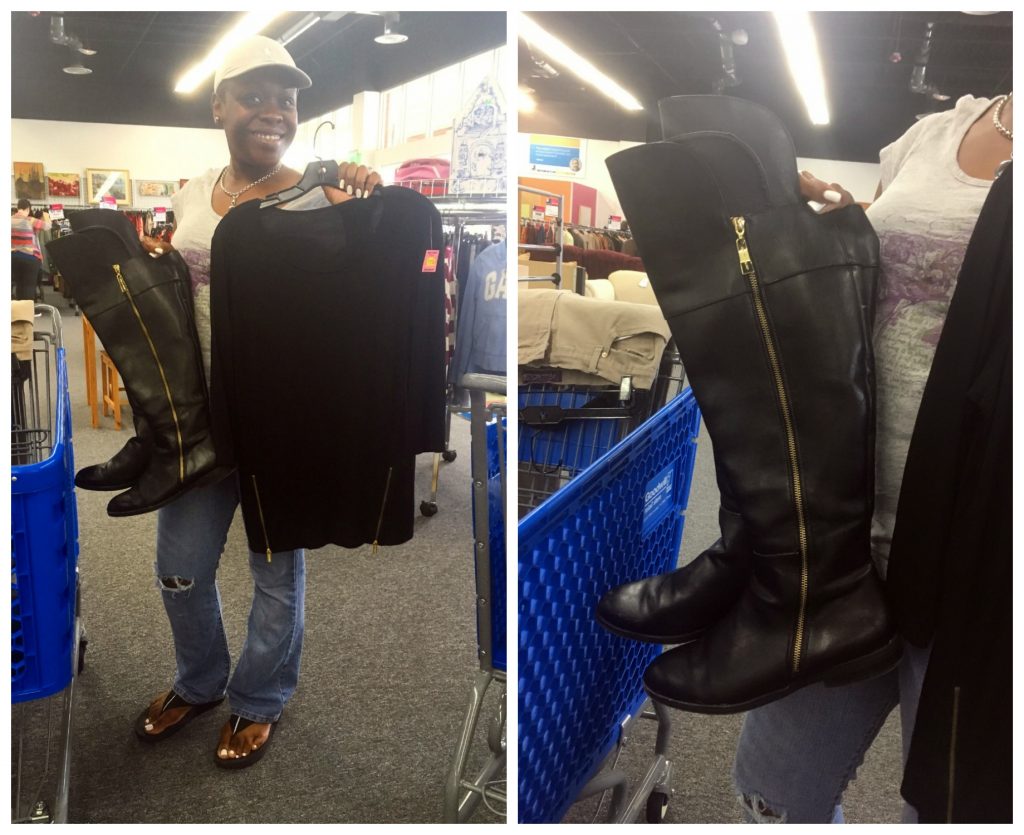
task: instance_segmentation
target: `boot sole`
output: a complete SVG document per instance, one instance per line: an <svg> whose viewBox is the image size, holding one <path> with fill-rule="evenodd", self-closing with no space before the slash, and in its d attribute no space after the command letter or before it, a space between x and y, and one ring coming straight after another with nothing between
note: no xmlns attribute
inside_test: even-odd
<svg viewBox="0 0 1024 835"><path fill-rule="evenodd" d="M678 635L656 635L634 632L620 627L607 621L599 614L595 614L595 619L602 628L620 637L647 643L676 645L686 643L697 639L706 629L701 629Z"/></svg>
<svg viewBox="0 0 1024 835"><path fill-rule="evenodd" d="M803 679L798 679L783 688L741 703L731 704L700 704L662 696L644 685L644 689L653 700L670 707L689 712L707 714L731 714L744 712L781 699L809 685L821 682L827 687L841 686L882 676L895 668L902 657L902 645L898 636L893 636L885 646L868 654Z"/></svg>

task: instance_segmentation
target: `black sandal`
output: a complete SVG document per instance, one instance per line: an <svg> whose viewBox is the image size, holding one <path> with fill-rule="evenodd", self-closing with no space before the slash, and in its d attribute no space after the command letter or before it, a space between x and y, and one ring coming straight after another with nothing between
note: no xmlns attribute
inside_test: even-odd
<svg viewBox="0 0 1024 835"><path fill-rule="evenodd" d="M222 702L223 698L210 702L196 705L189 703L175 692L171 691L164 701L157 715L161 715L169 709L184 707L190 708L178 721L158 733L148 733L145 727L149 720L149 707L143 710L134 723L134 731L139 738L146 742L155 742L163 740L177 732L198 716L214 708Z"/></svg>
<svg viewBox="0 0 1024 835"><path fill-rule="evenodd" d="M214 752L214 761L217 766L226 769L241 769L253 765L261 759L272 740L278 722L270 723L269 735L262 745L245 755L231 758L223 758L219 756L220 745ZM232 736L254 724L265 724L246 719L235 714L231 714L229 721L232 727Z"/></svg>

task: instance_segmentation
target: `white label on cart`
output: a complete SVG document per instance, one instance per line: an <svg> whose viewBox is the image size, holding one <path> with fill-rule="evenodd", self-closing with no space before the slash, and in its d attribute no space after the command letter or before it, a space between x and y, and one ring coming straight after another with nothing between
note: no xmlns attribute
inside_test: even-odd
<svg viewBox="0 0 1024 835"><path fill-rule="evenodd" d="M672 463L647 483L644 493L644 510L642 534L645 538L659 525L661 521L671 514L673 503L676 464Z"/></svg>

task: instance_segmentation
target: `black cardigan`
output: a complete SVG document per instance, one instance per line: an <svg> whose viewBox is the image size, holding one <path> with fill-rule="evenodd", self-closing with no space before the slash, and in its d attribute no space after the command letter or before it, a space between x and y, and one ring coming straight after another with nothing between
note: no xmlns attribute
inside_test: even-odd
<svg viewBox="0 0 1024 835"><path fill-rule="evenodd" d="M1011 386L1012 164L991 187L970 241L924 393L911 442L901 489L886 586L902 633L913 645L932 646L902 787L903 796L918 810L921 822L1010 822L1012 813L1012 564Z"/></svg>
<svg viewBox="0 0 1024 835"><path fill-rule="evenodd" d="M354 548L366 543L398 544L412 538L415 507L414 485L415 453L443 450L445 407L445 287L440 214L428 199L408 189L389 187L371 196L313 210L260 209L256 199L231 210L217 226L211 249L212 411L219 463L238 468L241 502L249 546L258 553L335 544Z"/></svg>

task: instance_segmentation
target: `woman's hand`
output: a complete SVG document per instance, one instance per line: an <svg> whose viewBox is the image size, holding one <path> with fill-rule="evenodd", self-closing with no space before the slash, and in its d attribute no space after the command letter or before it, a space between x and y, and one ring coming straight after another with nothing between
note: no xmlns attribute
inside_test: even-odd
<svg viewBox="0 0 1024 835"><path fill-rule="evenodd" d="M850 205L855 202L851 194L836 183L828 183L817 178L808 171L800 171L800 190L803 197L808 200L824 204L818 213L826 213Z"/></svg>
<svg viewBox="0 0 1024 835"><path fill-rule="evenodd" d="M152 257L157 258L174 250L172 245L156 237L152 237L143 235L140 240L144 248Z"/></svg>
<svg viewBox="0 0 1024 835"><path fill-rule="evenodd" d="M331 186L323 186L323 190L330 203L335 204L355 198L367 198L382 182L379 175L366 166L347 162L339 162L339 174L340 190Z"/></svg>

